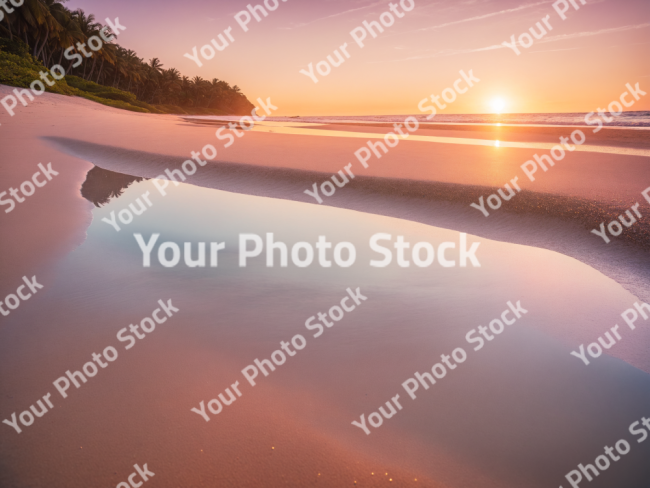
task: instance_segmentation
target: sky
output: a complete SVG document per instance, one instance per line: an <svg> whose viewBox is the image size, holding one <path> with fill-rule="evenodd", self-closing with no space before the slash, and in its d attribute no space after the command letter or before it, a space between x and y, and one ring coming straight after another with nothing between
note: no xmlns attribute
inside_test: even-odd
<svg viewBox="0 0 650 488"><path fill-rule="evenodd" d="M281 116L419 114L418 102L453 86L461 70L472 74L481 81L437 113L493 113L500 99L503 113L587 112L606 107L626 90L625 83L638 84L649 93L627 110L650 110L650 2L646 0L588 0L576 11L569 2L564 21L553 7L553 1L525 0L411 0L415 8L406 13L397 0L281 0L278 7L259 22L252 18L246 33L234 17L249 5L263 5L263 0L185 0L181 2L162 0L69 0L66 4L69 9L81 8L100 20L117 17L126 28L117 41L146 61L157 56L165 68L175 67L187 77L219 78L239 87L251 102L269 97ZM377 21L393 2L401 16L375 38L368 34L361 49L350 33L365 22ZM183 55L199 49L230 27L234 42L200 66ZM346 42L350 57L324 77L317 73L318 84L299 72L330 57L337 61L334 51ZM518 44L521 55L501 44L532 29L548 15L552 29L526 49Z"/></svg>

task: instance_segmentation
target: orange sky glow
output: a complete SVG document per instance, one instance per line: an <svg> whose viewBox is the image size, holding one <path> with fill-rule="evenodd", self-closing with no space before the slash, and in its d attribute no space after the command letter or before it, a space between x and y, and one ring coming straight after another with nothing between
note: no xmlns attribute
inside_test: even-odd
<svg viewBox="0 0 650 488"><path fill-rule="evenodd" d="M94 13L98 19L118 16L127 29L117 41L146 60L158 56L165 67L175 67L188 77L218 78L240 87L250 100L271 97L279 115L348 115L419 114L418 101L452 86L460 70L472 71L481 81L438 114L494 113L496 98L503 102L503 113L560 112L587 112L606 107L613 100L617 100L628 82L650 90L650 3L646 0L589 0L576 11L571 7L562 20L550 1L520 0L414 1L415 6L375 38L368 35L361 49L349 33L364 22L378 21L380 15L400 0L380 1L368 0L286 1L259 23L253 20L245 33L233 17L250 2L237 0L219 1L187 0L179 12L178 3L165 0L156 2L72 0L66 5ZM183 55L208 43L230 26L234 42L201 67ZM324 59L345 42L351 57L316 83L299 71ZM546 15L553 29L527 49L520 46L521 55L501 44L535 27ZM650 97L644 97L628 110L650 110Z"/></svg>

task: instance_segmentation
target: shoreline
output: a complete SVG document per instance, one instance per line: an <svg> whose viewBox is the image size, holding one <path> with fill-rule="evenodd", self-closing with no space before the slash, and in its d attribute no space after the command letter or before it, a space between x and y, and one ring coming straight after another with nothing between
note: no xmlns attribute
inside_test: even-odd
<svg viewBox="0 0 650 488"><path fill-rule="evenodd" d="M452 137L460 139L474 139L516 143L521 142L536 143L558 143L560 137L568 137L573 129L586 131L586 142L583 147L594 146L614 148L650 149L650 132L650 127L627 127L613 126L603 127L598 133L593 133L593 126L548 125L544 126L520 125L460 124L442 123L438 125L420 122L420 126L416 135L427 136ZM298 128L336 131L364 132L375 132L382 135L393 128L393 123L374 122L305 122L304 126ZM231 120L180 116L183 121L197 125L216 126L226 126L230 123L239 121L239 117L235 117ZM290 123L300 125L298 120ZM247 130L238 125L238 129ZM267 120L272 123L277 121Z"/></svg>

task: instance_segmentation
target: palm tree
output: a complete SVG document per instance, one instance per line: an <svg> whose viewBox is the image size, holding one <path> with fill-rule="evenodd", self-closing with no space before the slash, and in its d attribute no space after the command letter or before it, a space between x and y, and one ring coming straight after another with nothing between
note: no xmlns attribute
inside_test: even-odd
<svg viewBox="0 0 650 488"><path fill-rule="evenodd" d="M70 13L59 0L41 0L49 13L46 17L46 29L48 33L45 37L37 56L42 58L46 66L51 65L51 58L55 51L67 48L78 36L71 36L79 33L78 27L74 27Z"/></svg>
<svg viewBox="0 0 650 488"><path fill-rule="evenodd" d="M154 71L158 73L162 73L163 69L163 66L158 58L154 58L149 61L149 65Z"/></svg>
<svg viewBox="0 0 650 488"><path fill-rule="evenodd" d="M178 93L181 89L181 76L179 71L172 67L171 69L163 70L160 83L160 100L164 99L170 101L175 101Z"/></svg>
<svg viewBox="0 0 650 488"><path fill-rule="evenodd" d="M76 22L77 22L82 33L85 41L93 36L98 36L100 30L103 26L95 21L95 18L93 14L86 15L82 9L78 9L72 13L72 14ZM94 50L86 49L92 53L93 61L90 73L89 78L92 76L98 56L96 56ZM88 66L88 63L83 63L84 68L82 77L86 79L86 70Z"/></svg>
<svg viewBox="0 0 650 488"><path fill-rule="evenodd" d="M61 64L64 52L68 47L74 45L78 42L83 42L84 36L79 25L69 11L65 11L65 15L58 13L57 18L61 28L57 33L57 38L56 47L60 52L59 59L57 64ZM52 54L54 54L55 48L52 49Z"/></svg>
<svg viewBox="0 0 650 488"><path fill-rule="evenodd" d="M15 24L17 36L22 36L26 44L33 46L33 55L35 56L40 43L41 37L47 38L50 30L46 27L48 15L50 16L48 7L40 0L26 0L21 8L15 9L13 13L8 15L8 22ZM45 36L42 35L45 30Z"/></svg>
<svg viewBox="0 0 650 488"><path fill-rule="evenodd" d="M115 65L117 57L117 46L113 44L108 43L103 46L103 49L98 53L102 60L100 68L95 82L99 83L103 70L105 61L106 62L107 60L110 64Z"/></svg>

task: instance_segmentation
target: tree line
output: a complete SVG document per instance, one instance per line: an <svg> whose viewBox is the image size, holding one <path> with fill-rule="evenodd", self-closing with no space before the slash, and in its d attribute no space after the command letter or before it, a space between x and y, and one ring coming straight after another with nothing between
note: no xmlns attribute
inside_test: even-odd
<svg viewBox="0 0 650 488"><path fill-rule="evenodd" d="M197 76L191 79L183 75L175 68L165 69L157 57L146 62L132 50L126 49L114 42L107 43L98 51L91 51L93 56L77 67L73 67L74 60L64 59L64 50L79 43L86 43L90 37L99 35L101 29L107 36L111 33L110 29L97 22L93 14L87 14L81 9L71 11L62 4L67 0L25 0L22 6L13 8L13 12L5 14L0 24L0 36L19 42L24 42L29 48L29 52L48 68L55 64L61 64L68 73L96 83L134 93L139 100L152 104L218 109L234 113L253 108L237 85L231 87L227 82L215 78L209 81Z"/></svg>

